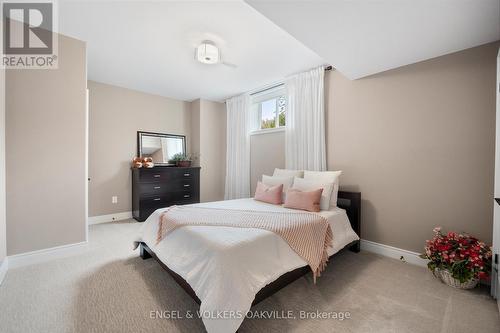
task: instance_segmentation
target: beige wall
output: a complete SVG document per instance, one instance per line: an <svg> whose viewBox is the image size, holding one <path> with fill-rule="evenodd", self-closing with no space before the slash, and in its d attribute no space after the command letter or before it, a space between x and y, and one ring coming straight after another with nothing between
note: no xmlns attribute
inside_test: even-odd
<svg viewBox="0 0 500 333"><path fill-rule="evenodd" d="M198 164L201 168L200 191L200 201L205 202L224 200L224 195L226 152L226 109L224 104L205 100L196 100L191 103L192 117L192 151L199 154L199 159Z"/></svg>
<svg viewBox="0 0 500 333"><path fill-rule="evenodd" d="M194 166L200 166L199 154L201 149L200 144L201 144L200 139L200 123L201 119L200 116L201 104L201 100L197 99L190 103L191 117L191 136L190 140L191 144L191 152L196 155L196 160L192 161ZM201 183L201 178L200 181ZM200 195L201 197L201 192Z"/></svg>
<svg viewBox="0 0 500 333"><path fill-rule="evenodd" d="M336 71L326 73L327 147L328 169L343 170L341 188L362 191L362 238L380 243L414 251L421 251L425 240L431 237L433 226L440 225L446 230L466 231L488 242L492 239L492 208L494 160L496 56L499 44L494 43L400 68L352 82ZM266 140L265 135L252 137L252 187L262 173L271 172L273 167L284 167L284 134L279 132L273 140Z"/></svg>
<svg viewBox="0 0 500 333"><path fill-rule="evenodd" d="M425 240L432 236L432 228L438 224L446 230L466 231L489 243L492 238L492 208L494 161L496 55L499 43L494 43L408 66L359 80L349 81L338 72L327 74L328 89L327 154L329 169L343 169L342 186L362 191L363 202L362 217L363 238L377 242L415 251L421 251Z"/></svg>
<svg viewBox="0 0 500 333"><path fill-rule="evenodd" d="M89 167L89 176L91 180L89 184L89 216L96 216L131 211L131 179L130 162L133 157L137 155L137 131L145 131L187 135L188 150L189 150L191 121L190 116L190 103L91 81L89 81L90 100ZM118 196L118 204L112 204L112 196Z"/></svg>
<svg viewBox="0 0 500 333"><path fill-rule="evenodd" d="M6 256L6 209L6 200L5 177L5 70L2 68L0 68L0 264Z"/></svg>
<svg viewBox="0 0 500 333"><path fill-rule="evenodd" d="M59 35L59 70L7 70L6 78L6 163L8 256L25 252L85 241L86 233L85 180L86 154L86 43Z"/></svg>
<svg viewBox="0 0 500 333"><path fill-rule="evenodd" d="M274 171L274 168L285 168L285 135L284 131L277 131L268 133L251 135L250 140L250 147L251 163L250 167L251 177L251 195L254 195L257 182L261 180L263 174L272 175Z"/></svg>

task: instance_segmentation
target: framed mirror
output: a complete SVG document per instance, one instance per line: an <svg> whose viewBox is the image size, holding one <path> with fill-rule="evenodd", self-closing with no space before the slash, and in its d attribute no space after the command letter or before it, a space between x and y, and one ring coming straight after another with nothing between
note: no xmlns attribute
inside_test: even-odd
<svg viewBox="0 0 500 333"><path fill-rule="evenodd" d="M175 164L168 164L174 155L179 153L186 154L186 137L183 135L178 135L159 133L137 131L138 149L138 157L151 157L155 165L173 165Z"/></svg>

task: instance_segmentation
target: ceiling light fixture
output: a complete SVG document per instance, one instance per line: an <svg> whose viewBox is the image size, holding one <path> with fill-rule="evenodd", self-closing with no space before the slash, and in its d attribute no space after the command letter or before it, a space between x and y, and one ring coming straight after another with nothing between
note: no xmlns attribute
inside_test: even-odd
<svg viewBox="0 0 500 333"><path fill-rule="evenodd" d="M203 64L207 64L211 65L220 64L234 68L238 67L233 64L222 61L221 53L219 49L214 42L208 40L204 40L195 50L195 59Z"/></svg>
<svg viewBox="0 0 500 333"><path fill-rule="evenodd" d="M215 64L219 63L220 59L220 52L218 47L213 42L209 41L203 41L196 49L196 59L200 62L206 64Z"/></svg>

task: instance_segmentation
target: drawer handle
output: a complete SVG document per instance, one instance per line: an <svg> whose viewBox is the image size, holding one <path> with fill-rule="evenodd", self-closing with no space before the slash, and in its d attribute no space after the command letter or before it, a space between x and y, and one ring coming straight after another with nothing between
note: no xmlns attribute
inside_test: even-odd
<svg viewBox="0 0 500 333"><path fill-rule="evenodd" d="M160 174L156 174L155 173L154 178L159 178L162 176Z"/></svg>
<svg viewBox="0 0 500 333"><path fill-rule="evenodd" d="M188 177L189 175L190 177L190 173L184 173L184 176Z"/></svg>
<svg viewBox="0 0 500 333"><path fill-rule="evenodd" d="M160 189L162 187L158 186L155 186L154 189Z"/></svg>
<svg viewBox="0 0 500 333"><path fill-rule="evenodd" d="M188 194L184 195L184 198L189 198L190 196L191 195Z"/></svg>
<svg viewBox="0 0 500 333"><path fill-rule="evenodd" d="M186 187L190 187L190 184L185 184L182 186Z"/></svg>
<svg viewBox="0 0 500 333"><path fill-rule="evenodd" d="M160 201L162 199L160 198L155 198L152 200L156 201Z"/></svg>

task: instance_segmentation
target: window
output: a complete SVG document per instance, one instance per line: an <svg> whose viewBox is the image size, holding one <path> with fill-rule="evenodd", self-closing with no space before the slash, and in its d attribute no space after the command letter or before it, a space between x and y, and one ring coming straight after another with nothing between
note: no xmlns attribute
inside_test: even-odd
<svg viewBox="0 0 500 333"><path fill-rule="evenodd" d="M252 101L253 105L252 106L258 119L258 125L254 127L258 130L263 130L280 128L286 126L286 102L285 91L281 85L278 89L269 90L253 96Z"/></svg>

